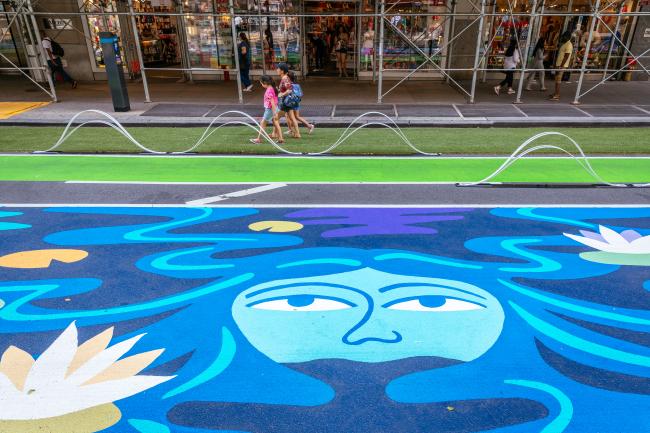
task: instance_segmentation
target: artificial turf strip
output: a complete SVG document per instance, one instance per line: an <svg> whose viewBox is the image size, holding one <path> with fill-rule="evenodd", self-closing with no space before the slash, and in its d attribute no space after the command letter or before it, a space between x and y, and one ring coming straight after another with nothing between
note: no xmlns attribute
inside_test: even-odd
<svg viewBox="0 0 650 433"><path fill-rule="evenodd" d="M650 153L650 133L648 128L550 128L402 128L403 132L414 145L426 152L441 152L445 154L510 154L524 141L537 133L550 130L564 133L576 140L588 155L608 153L622 155L629 154ZM76 132L58 149L67 153L139 153L139 148L111 128L83 127ZM332 153L339 154L378 154L382 155L415 154L412 150L392 132L384 128L365 128L354 134ZM187 150L201 137L206 128L128 127L129 132L142 144L154 150L167 152ZM278 154L277 150L267 143L251 144L248 140L256 134L246 127L230 127L219 129L197 150L202 153L243 154ZM0 152L29 152L46 149L56 142L62 131L63 127L0 127ZM326 149L340 137L344 130L340 128L317 128L312 135L305 134L301 140L287 139L286 147L293 152L318 152ZM577 153L568 140L557 136L541 138L533 144L561 145L572 152Z"/></svg>
<svg viewBox="0 0 650 433"><path fill-rule="evenodd" d="M378 158L283 158L227 157L211 158L189 157L171 157L59 156L0 156L0 180L27 181L112 181L217 182L459 182L478 181L492 172L502 163L503 159L483 159L479 158L463 159L410 158L404 159ZM494 180L505 182L566 182L597 183L574 160L553 158L521 159ZM592 167L606 180L612 182L641 183L650 182L650 158L628 158L622 159L604 158L592 160Z"/></svg>

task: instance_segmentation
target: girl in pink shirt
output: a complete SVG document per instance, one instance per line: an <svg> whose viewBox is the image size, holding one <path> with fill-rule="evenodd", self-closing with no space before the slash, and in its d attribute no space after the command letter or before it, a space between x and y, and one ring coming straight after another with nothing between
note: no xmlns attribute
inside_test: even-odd
<svg viewBox="0 0 650 433"><path fill-rule="evenodd" d="M278 98L273 78L267 75L263 75L260 80L260 84L265 90L263 103L265 111L261 123L261 127L257 138L249 140L253 143L257 144L261 143L261 137L263 132L269 123L272 122L274 127L271 136L271 138L277 139L277 143L284 143L284 141L277 113L278 113Z"/></svg>

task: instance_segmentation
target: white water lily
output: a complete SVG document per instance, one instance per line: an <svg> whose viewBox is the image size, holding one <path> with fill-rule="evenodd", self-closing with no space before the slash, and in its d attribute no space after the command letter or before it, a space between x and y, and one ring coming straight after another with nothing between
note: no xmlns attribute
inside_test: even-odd
<svg viewBox="0 0 650 433"><path fill-rule="evenodd" d="M584 230L580 230L581 236L565 233L564 235L580 243L600 251L611 253L630 254L650 254L650 235L644 236L633 230L625 230L620 233L599 224L599 233Z"/></svg>
<svg viewBox="0 0 650 433"><path fill-rule="evenodd" d="M0 420L35 420L62 416L107 404L132 396L169 380L175 376L147 376L138 374L158 357L164 349L155 350L138 354L121 359L137 342L144 334L129 339L108 347L113 335L113 328L108 329L78 346L78 333L74 321L35 361L29 353L14 346L7 348L0 360Z"/></svg>

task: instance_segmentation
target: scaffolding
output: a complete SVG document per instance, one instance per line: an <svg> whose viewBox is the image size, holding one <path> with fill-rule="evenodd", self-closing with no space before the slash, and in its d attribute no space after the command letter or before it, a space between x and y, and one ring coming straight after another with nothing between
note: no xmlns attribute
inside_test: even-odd
<svg viewBox="0 0 650 433"><path fill-rule="evenodd" d="M643 19L647 24L650 17L650 2L643 0L634 3L634 11L626 7L626 0L588 0L588 10L571 11L572 0L568 0L567 11L554 10L550 0L529 0L523 5L515 0L498 0L502 7L498 9L496 0L450 0L445 2L445 11L426 13L399 12L400 18L436 16L443 19L445 34L444 43L428 53L421 46L421 41L412 39L393 18L402 0L376 0L374 12L362 12L358 9L347 15L359 20L365 18L379 24L379 31L373 34L373 64L372 79L377 85L377 102L381 103L386 96L426 67L433 71L464 95L469 103L476 102L477 85L479 81L485 82L488 74L507 71L503 66L489 64L491 47L504 27L511 27L523 60L515 69L519 73L515 102L521 104L525 78L534 72L579 73L573 103L579 104L582 97L622 74L645 74L650 77L650 65L646 65L650 48L635 53L631 47L633 34L638 20ZM245 12L236 9L234 0L229 0L227 12L187 12L182 10L182 1L176 12L151 12L135 11L134 0L118 0L118 10L106 10L106 0L85 0L77 10L68 12L48 11L46 2L37 0L4 0L2 13L8 22L0 35L0 43L13 28L20 28L37 59L38 66L19 66L1 52L0 57L10 65L0 71L16 71L26 77L53 100L58 101L53 79L48 67L47 55L43 49L37 18L123 17L130 25L129 31L135 41L135 50L146 102L151 102L147 72L154 70L178 71L192 79L192 74L199 72L222 72L222 69L211 67L193 67L185 59L179 68L145 67L136 18L151 16L177 17L182 25L190 16L211 20L215 22L224 20L230 23L234 51L237 38L236 19L254 19L297 18L302 24L306 18L342 16L338 13L310 14L301 6L297 11L280 14L262 10L261 2L257 3L257 11ZM572 66L561 71L553 68L537 69L531 65L533 45L541 34L542 19L546 17L558 17L566 22L577 17L577 23L588 23L588 32L583 32L578 44L585 44L581 60L575 59ZM396 83L384 92L388 69L385 63L386 39L388 31L412 53L422 61L406 70ZM606 29L606 59L601 67L590 67L588 63L597 26ZM243 103L239 56L233 53L239 103ZM627 37L623 37L620 32L621 22L631 23ZM469 42L474 55L457 54L460 48L468 49ZM36 70L46 79L40 82L35 77ZM616 53L622 55L618 62L613 61ZM83 10L90 4L95 10ZM615 12L609 10L614 6L618 7ZM86 36L82 29L74 28Z"/></svg>

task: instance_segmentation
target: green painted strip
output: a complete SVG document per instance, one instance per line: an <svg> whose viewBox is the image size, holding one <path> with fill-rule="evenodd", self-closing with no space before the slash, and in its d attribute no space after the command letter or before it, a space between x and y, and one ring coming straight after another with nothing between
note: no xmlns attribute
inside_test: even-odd
<svg viewBox="0 0 650 433"><path fill-rule="evenodd" d="M239 158L235 157L211 158L118 157L58 156L52 157L0 156L0 180L31 181L60 181L75 180L98 181L241 182L426 182L468 182L480 180L492 172L502 163L502 159L430 159L424 158L402 159L375 159L371 157L360 159L332 158ZM575 161L568 159L525 159L517 162L495 180L511 182L596 182ZM603 178L611 182L624 182L635 183L650 182L650 159L619 158L592 160L592 166Z"/></svg>

